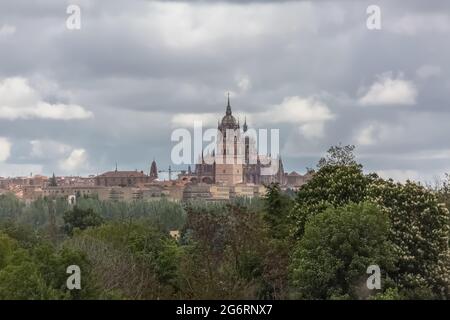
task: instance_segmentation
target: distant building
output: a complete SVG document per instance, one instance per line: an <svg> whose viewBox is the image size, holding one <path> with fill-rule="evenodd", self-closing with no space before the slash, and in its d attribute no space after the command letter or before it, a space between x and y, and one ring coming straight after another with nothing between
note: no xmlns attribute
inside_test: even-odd
<svg viewBox="0 0 450 320"><path fill-rule="evenodd" d="M202 200L200 199L206 200L211 198L210 188L211 186L207 184L203 183L199 183L197 184L187 184L184 189L183 194L183 199L184 201L197 200Z"/></svg>
<svg viewBox="0 0 450 320"><path fill-rule="evenodd" d="M88 186L73 186L67 185L69 186L44 187L42 190L41 196L46 197L53 198L57 198L61 197L66 198L73 195L79 197L83 196L88 197L98 196L103 189L102 187Z"/></svg>
<svg viewBox="0 0 450 320"><path fill-rule="evenodd" d="M248 184L239 184L232 186L225 185L221 184L214 184L212 185L203 183L193 184L191 183L186 185L184 189L183 196L183 201L195 200L218 201L225 201L236 198L249 198L260 197L264 195L267 189L262 185Z"/></svg>
<svg viewBox="0 0 450 320"><path fill-rule="evenodd" d="M145 174L143 171L118 171L116 166L116 171L110 171L97 176L95 179L95 186L114 187L136 187L151 182L157 178L156 164L154 160L151 166L150 175Z"/></svg>
<svg viewBox="0 0 450 320"><path fill-rule="evenodd" d="M248 130L247 120L245 119L242 130L238 120L233 116L229 96L225 114L221 121L218 122L217 150L217 154L202 155L192 171L190 165L187 171L183 171L179 176L179 181L186 183L195 183L216 184L232 186L240 184L260 184L267 185L271 183L278 183L284 187L297 187L309 178L298 174L295 177L284 172L284 167L281 157L274 158L269 155L261 155L257 154L256 143L250 136L245 134Z"/></svg>
<svg viewBox="0 0 450 320"><path fill-rule="evenodd" d="M313 172L309 172L304 175L302 175L294 171L292 171L292 172L288 174L286 172L285 177L285 187L296 189L300 188L300 187L308 182L313 176Z"/></svg>

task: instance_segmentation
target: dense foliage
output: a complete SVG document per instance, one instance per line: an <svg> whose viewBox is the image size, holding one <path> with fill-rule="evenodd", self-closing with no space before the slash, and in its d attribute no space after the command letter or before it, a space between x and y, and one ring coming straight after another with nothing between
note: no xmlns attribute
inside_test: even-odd
<svg viewBox="0 0 450 320"><path fill-rule="evenodd" d="M369 297L370 293L366 286L366 270L369 265L378 265L383 270L384 276L390 282L389 276L395 269L396 258L392 244L388 239L389 233L389 222L387 216L380 211L375 205L362 203L360 204L351 204L337 208L329 208L311 218L306 225L304 235L298 244L293 256L292 269L293 284L297 289L300 297L305 298L337 299L348 298L356 299Z"/></svg>
<svg viewBox="0 0 450 320"><path fill-rule="evenodd" d="M78 197L74 207L64 199L40 199L27 204L11 195L0 195L0 299L448 299L450 295L449 221L450 187L447 181L432 189L410 182L402 184L380 178L374 174L365 174L362 167L355 160L352 146L335 146L320 162L311 180L297 191L283 190L276 184L269 185L263 199L238 199L227 203L205 202L176 203L165 200L147 202L137 201L131 203L103 201L93 198ZM78 265L81 271L81 290L69 290L66 285L69 265ZM381 289L371 290L366 286L367 268L372 265L379 266L381 273Z"/></svg>

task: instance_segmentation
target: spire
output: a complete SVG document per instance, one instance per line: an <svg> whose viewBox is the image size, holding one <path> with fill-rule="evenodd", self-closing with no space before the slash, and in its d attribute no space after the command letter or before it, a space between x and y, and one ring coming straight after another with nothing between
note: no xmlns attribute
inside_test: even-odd
<svg viewBox="0 0 450 320"><path fill-rule="evenodd" d="M152 179L156 179L158 178L158 174L157 165L155 160L153 160L151 164L150 171L150 176Z"/></svg>
<svg viewBox="0 0 450 320"><path fill-rule="evenodd" d="M228 100L226 112L226 115L230 115L232 114L231 110L230 99L230 94L228 91Z"/></svg>
<svg viewBox="0 0 450 320"><path fill-rule="evenodd" d="M115 168L115 172L117 172L118 171L117 162L116 163Z"/></svg>
<svg viewBox="0 0 450 320"><path fill-rule="evenodd" d="M245 132L249 129L248 128L246 121L246 116L245 116L243 128L244 133Z"/></svg>

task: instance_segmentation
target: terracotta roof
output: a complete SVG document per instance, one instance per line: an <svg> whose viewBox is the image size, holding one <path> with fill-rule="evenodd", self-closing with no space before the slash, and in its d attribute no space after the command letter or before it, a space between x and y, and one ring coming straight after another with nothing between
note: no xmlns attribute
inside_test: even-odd
<svg viewBox="0 0 450 320"><path fill-rule="evenodd" d="M110 171L97 176L100 177L143 177L148 176L142 172L138 171Z"/></svg>

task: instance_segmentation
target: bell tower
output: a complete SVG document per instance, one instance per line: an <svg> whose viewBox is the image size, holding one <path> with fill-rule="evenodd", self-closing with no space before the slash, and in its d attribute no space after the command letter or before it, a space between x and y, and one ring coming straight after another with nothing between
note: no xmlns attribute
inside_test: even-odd
<svg viewBox="0 0 450 320"><path fill-rule="evenodd" d="M243 141L241 139L239 123L232 114L229 93L228 95L228 101L225 114L218 126L218 135L217 139L218 143L217 148L218 153L215 158L215 179L216 183L228 185L234 185L243 182L243 171L244 149Z"/></svg>

